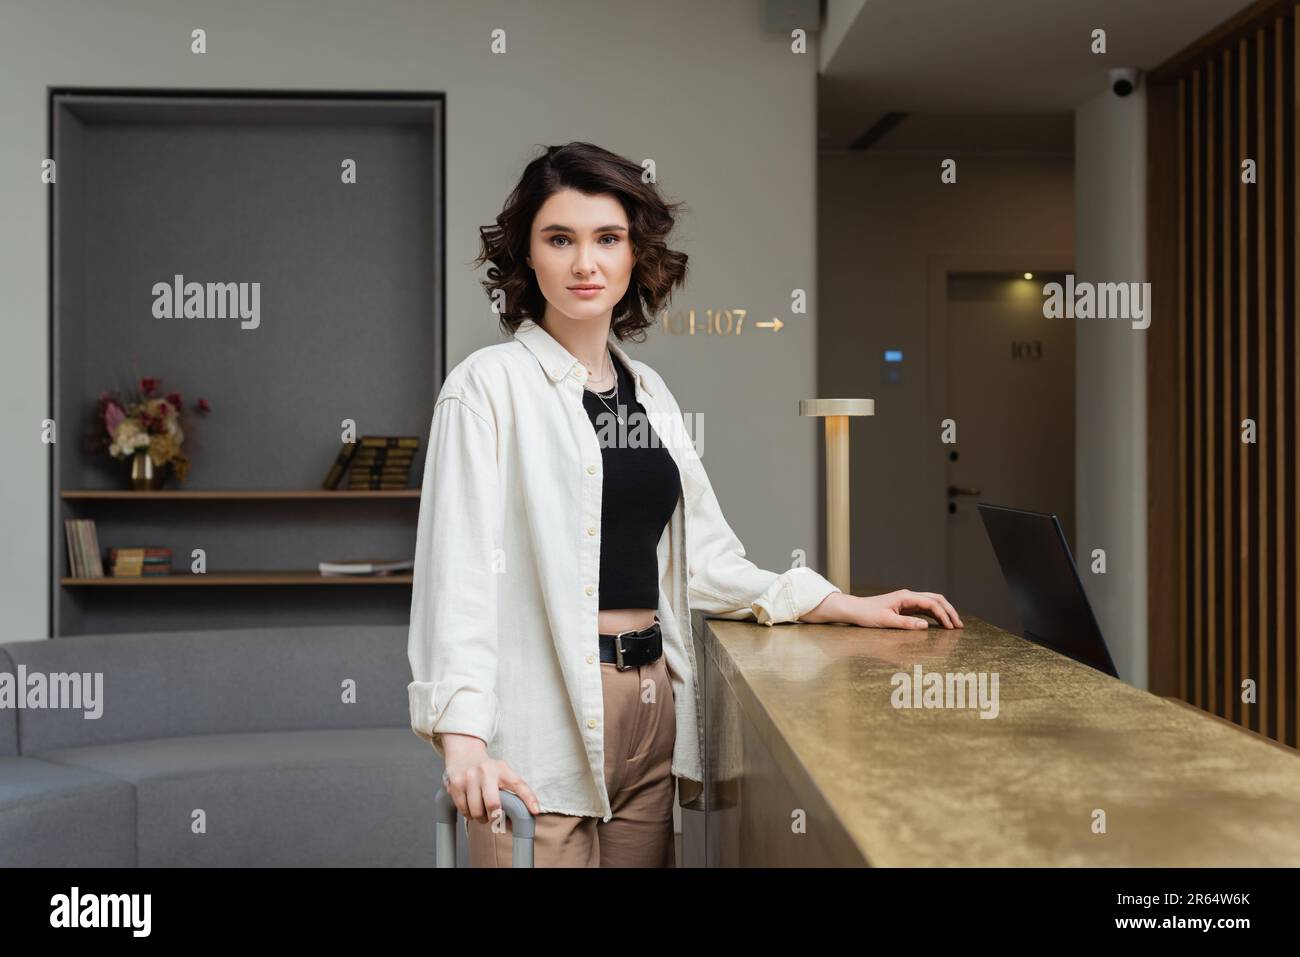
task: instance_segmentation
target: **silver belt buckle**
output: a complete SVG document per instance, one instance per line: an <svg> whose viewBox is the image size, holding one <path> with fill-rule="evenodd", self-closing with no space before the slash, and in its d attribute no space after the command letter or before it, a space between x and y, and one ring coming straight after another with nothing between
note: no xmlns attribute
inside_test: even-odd
<svg viewBox="0 0 1300 957"><path fill-rule="evenodd" d="M614 644L616 656L616 668L620 671L628 670L635 666L629 665L625 666L623 656L623 644L622 640L624 635L635 633L643 629L629 629L619 633L615 637Z"/></svg>
<svg viewBox="0 0 1300 957"><path fill-rule="evenodd" d="M657 613L651 625L643 629L629 629L615 635L614 644L616 656L616 668L620 671L627 670L636 666L630 665L624 666L623 661L623 650L622 639L624 635L633 634L652 629L659 621Z"/></svg>

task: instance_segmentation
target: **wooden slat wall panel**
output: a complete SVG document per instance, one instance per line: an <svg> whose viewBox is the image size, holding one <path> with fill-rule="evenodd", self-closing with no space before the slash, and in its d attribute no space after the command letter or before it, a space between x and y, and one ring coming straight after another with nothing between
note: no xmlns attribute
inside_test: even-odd
<svg viewBox="0 0 1300 957"><path fill-rule="evenodd" d="M1269 482L1269 506L1274 517L1274 526L1269 535L1269 574L1274 605L1269 617L1273 623L1274 667L1270 705L1276 716L1268 734L1280 740L1286 727L1286 703L1282 692L1286 673L1286 652L1287 624L1282 572L1287 560L1282 545L1286 538L1281 475L1287 449L1286 438L1279 427L1283 421L1282 390L1282 325L1289 314L1287 310L1287 231L1295 231L1295 219L1287 216L1286 184L1290 174L1286 168L1286 135L1278 135L1287 125L1295 130L1295 109L1293 100L1288 123L1286 68L1288 39L1286 23L1278 19L1273 26L1273 74L1274 88L1273 111L1273 184L1274 218L1277 229L1273 242L1275 302L1269 337L1269 355L1274 357L1274 368L1269 380L1269 391L1275 398L1273 408L1263 412L1270 417L1268 459L1275 471Z"/></svg>
<svg viewBox="0 0 1300 957"><path fill-rule="evenodd" d="M1151 614L1176 623L1177 636L1151 655L1152 686L1295 748L1300 724L1300 664L1297 595L1300 591L1297 473L1300 446L1300 363L1295 316L1300 247L1297 237L1297 109L1300 93L1296 64L1300 27L1294 4L1274 5L1255 21L1243 24L1155 75L1168 93L1151 90L1152 146L1166 155L1149 159L1152 176L1177 168L1177 189L1151 190L1149 265L1177 288L1165 313L1178 332L1153 340L1167 354L1148 359L1169 387L1149 393L1149 433L1166 428L1176 435L1177 478L1162 486L1178 499L1175 509L1151 508L1152 563L1176 550L1176 586L1151 597ZM1256 162L1256 183L1242 183L1242 160ZM1256 443L1242 443L1242 420L1256 422ZM1242 683L1256 682L1258 702L1242 703Z"/></svg>
<svg viewBox="0 0 1300 957"><path fill-rule="evenodd" d="M1179 564L1178 587L1179 602L1177 612L1178 629L1175 637L1179 651L1179 698L1191 702L1189 674L1191 655L1187 638L1192 633L1192 616L1189 611L1191 565L1188 559L1190 538L1188 524L1181 508L1188 500L1188 457L1192 442L1189 438L1185 422L1191 417L1182 414L1188 408L1190 372L1190 350L1191 338L1188 321L1193 297L1189 290L1192 273L1184 250L1194 204L1189 200L1188 189L1194 190L1191 172L1193 154L1188 138L1193 135L1188 115L1195 109L1192 96L1200 97L1196 92L1197 78L1185 76L1179 79L1179 152L1178 165L1180 180L1179 199L1179 242L1183 245L1178 256L1179 270L1179 309L1176 317L1178 330L1179 394L1178 412L1184 420L1179 425L1179 516L1177 522L1179 536L1178 553Z"/></svg>
<svg viewBox="0 0 1300 957"><path fill-rule="evenodd" d="M1262 695L1269 682L1268 638L1271 619L1269 614L1267 568L1265 550L1268 539L1268 501L1263 482L1265 469L1258 453L1252 458L1256 505L1258 592L1255 597L1257 610L1255 635L1257 648L1256 671L1258 687ZM1259 296L1256 315L1257 359L1255 370L1257 400L1255 409L1265 409L1267 400L1267 385L1265 377L1259 374L1264 354L1269 310L1269 271L1266 257L1271 237L1267 212L1267 169L1260 170L1254 202L1258 222L1256 260ZM1270 36L1262 27L1257 33L1258 131L1256 154L1262 163L1268 155L1268 136L1272 129L1268 101L1269 80L1268 61ZM1252 709L1256 718L1256 730L1267 735L1267 713L1262 706Z"/></svg>
<svg viewBox="0 0 1300 957"><path fill-rule="evenodd" d="M1286 419L1278 422L1283 428L1279 443L1285 465L1283 493L1279 520L1286 532L1283 553L1286 557L1286 566L1279 582L1279 593L1285 599L1287 629L1278 636L1278 648L1288 660L1285 694L1279 695L1279 706L1285 706L1285 727L1279 731L1278 738L1300 747L1300 597L1295 586L1300 579L1300 489L1297 485L1297 472L1300 465L1300 446L1296 441L1300 428L1297 408L1299 384L1295 374L1299 362L1300 334L1296 327L1298 295L1296 264L1300 261L1300 194L1297 190L1298 137L1300 133L1300 74L1297 70L1300 29L1294 16L1290 23L1278 21L1286 52L1287 113L1285 124L1291 134L1283 138L1287 150L1280 168L1285 171L1287 223L1285 234L1288 250L1285 260L1288 299L1278 318L1285 338L1279 376L1284 388Z"/></svg>
<svg viewBox="0 0 1300 957"><path fill-rule="evenodd" d="M1234 287L1236 268L1233 259L1236 210L1232 206L1237 184L1242 180L1236 171L1239 161L1238 142L1231 136L1235 126L1236 90L1236 69L1230 46L1222 52L1219 90L1222 106L1222 160L1215 178L1222 207L1222 229L1219 235L1219 291L1222 295L1218 316L1219 348L1219 385L1213 419L1217 421L1215 459L1224 502L1236 502L1232 482L1232 446L1241 445L1234 433L1234 408L1235 382L1231 380L1235 357L1232 353L1232 331L1236 322ZM1235 508L1218 508L1216 518L1223 541L1221 556L1214 572L1218 578L1219 615L1214 652L1214 661L1221 683L1214 693L1219 700L1218 713L1235 720L1238 716L1232 704L1232 671L1231 638L1237 630L1232 555L1232 520L1237 513Z"/></svg>
<svg viewBox="0 0 1300 957"><path fill-rule="evenodd" d="M1204 656L1204 682L1201 686L1201 707L1220 715L1214 692L1214 679L1219 676L1214 665L1214 652L1218 647L1218 563L1214 559L1219 551L1218 512L1213 503L1218 501L1218 483L1213 471L1218 459L1218 409L1216 405L1218 380L1218 334L1218 182L1222 175L1219 157L1218 118L1220 89L1217 61L1210 60L1205 66L1205 191L1201 199L1205 206L1205 236L1201 237L1205 250L1205 279L1204 386L1200 396L1201 416L1205 424L1204 484L1206 501L1200 506L1205 518L1205 553L1201 559L1205 584L1205 635L1201 644L1201 652Z"/></svg>
<svg viewBox="0 0 1300 957"><path fill-rule="evenodd" d="M1275 425L1278 475L1277 479L1278 561L1277 593L1278 601L1278 683L1278 740L1298 745L1296 716L1300 711L1300 689L1296 683L1300 653L1300 622L1297 618L1296 591L1291 586L1300 555L1296 555L1299 489L1296 485L1296 458L1300 450L1295 444L1295 379L1290 373L1295 367L1296 337L1296 229L1300 219L1296 214L1296 110L1300 103L1296 95L1296 23L1277 20L1278 46L1284 53L1283 83L1286 88L1286 103L1278 120L1278 129L1284 129L1282 162L1278 164L1278 176L1284 184L1283 206L1287 214L1287 227L1282 234L1284 250L1278 272L1284 275L1284 300L1275 315L1277 319L1277 419Z"/></svg>
<svg viewBox="0 0 1300 957"><path fill-rule="evenodd" d="M1192 496L1193 550L1189 558L1189 571L1193 584L1193 630L1192 634L1193 678L1189 702L1204 708L1202 677L1204 634L1203 612L1205 591L1202 556L1205 552L1203 532L1204 474L1201 463L1206 445L1201 422L1204 399L1202 348L1202 291L1205 281L1202 253L1204 234L1202 225L1204 201L1201 186L1206 145L1202 117L1205 82L1204 71L1199 69L1193 74L1192 133L1193 228L1190 237L1183 237L1192 247L1193 310L1190 318L1193 335L1190 378L1192 387L1193 429L1191 443L1193 450Z"/></svg>
<svg viewBox="0 0 1300 957"><path fill-rule="evenodd" d="M1250 603L1247 597L1250 593L1250 509L1251 491L1248 465L1251 457L1239 440L1233 444L1239 493L1236 526L1239 541L1235 563L1236 579L1234 590L1237 611L1235 631L1236 645L1235 688L1239 690L1242 680L1252 675L1249 662ZM1236 420L1246 417L1249 409L1249 380L1250 374L1249 327L1252 263L1250 244L1251 195L1249 186L1239 176L1236 184L1238 217L1237 239L1238 275L1236 389ZM1237 45L1237 139L1239 156L1254 155L1251 146L1252 46L1243 36ZM1232 697L1235 720L1251 728L1253 709L1241 703L1241 697L1238 691Z"/></svg>

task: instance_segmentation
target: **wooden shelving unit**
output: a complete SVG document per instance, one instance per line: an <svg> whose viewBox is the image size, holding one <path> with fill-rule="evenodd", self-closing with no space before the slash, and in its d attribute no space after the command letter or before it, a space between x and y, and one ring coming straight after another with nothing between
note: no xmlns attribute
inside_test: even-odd
<svg viewBox="0 0 1300 957"><path fill-rule="evenodd" d="M413 579L411 574L364 576L326 576L314 571L269 570L265 571L213 572L202 574L174 573L166 576L144 577L117 577L89 578L61 577L60 584L70 586L160 586L183 587L195 586L294 585L410 585Z"/></svg>
<svg viewBox="0 0 1300 957"><path fill-rule="evenodd" d="M163 587L276 585L410 585L412 574L380 575L324 575L312 570L245 570L197 574L173 573L166 576L117 577L109 575L99 578L61 576L60 585L101 587L110 586L140 586ZM246 501L399 500L418 501L422 492L419 488L391 490L263 489L220 489L106 490L90 489L61 491L61 498L72 501Z"/></svg>
<svg viewBox="0 0 1300 957"><path fill-rule="evenodd" d="M421 491L419 488L380 490L269 489L253 490L236 489L216 490L166 490L146 491L124 490L63 490L59 496L65 500L96 501L174 500L193 501L218 500L242 500L246 501L269 500L342 500L419 499Z"/></svg>

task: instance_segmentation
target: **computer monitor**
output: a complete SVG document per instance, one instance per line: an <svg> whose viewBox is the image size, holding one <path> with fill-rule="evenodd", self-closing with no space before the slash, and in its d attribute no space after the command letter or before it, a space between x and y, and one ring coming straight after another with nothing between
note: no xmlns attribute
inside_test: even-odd
<svg viewBox="0 0 1300 957"><path fill-rule="evenodd" d="M1065 536L1056 516L1009 507L977 503L978 509L1021 619L1025 638L1114 677L1118 674L1081 582Z"/></svg>

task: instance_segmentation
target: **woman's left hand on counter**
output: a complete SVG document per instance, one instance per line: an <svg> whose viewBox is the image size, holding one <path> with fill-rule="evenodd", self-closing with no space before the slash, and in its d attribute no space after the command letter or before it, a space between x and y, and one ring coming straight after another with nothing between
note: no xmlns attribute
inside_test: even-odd
<svg viewBox="0 0 1300 957"><path fill-rule="evenodd" d="M944 628L964 628L963 623L951 603L941 594L903 589L889 593L873 596L855 596L837 592L831 594L812 610L799 617L799 621L810 623L844 623L873 628L926 629L930 625L925 618L903 613L907 611L919 611L931 614Z"/></svg>

